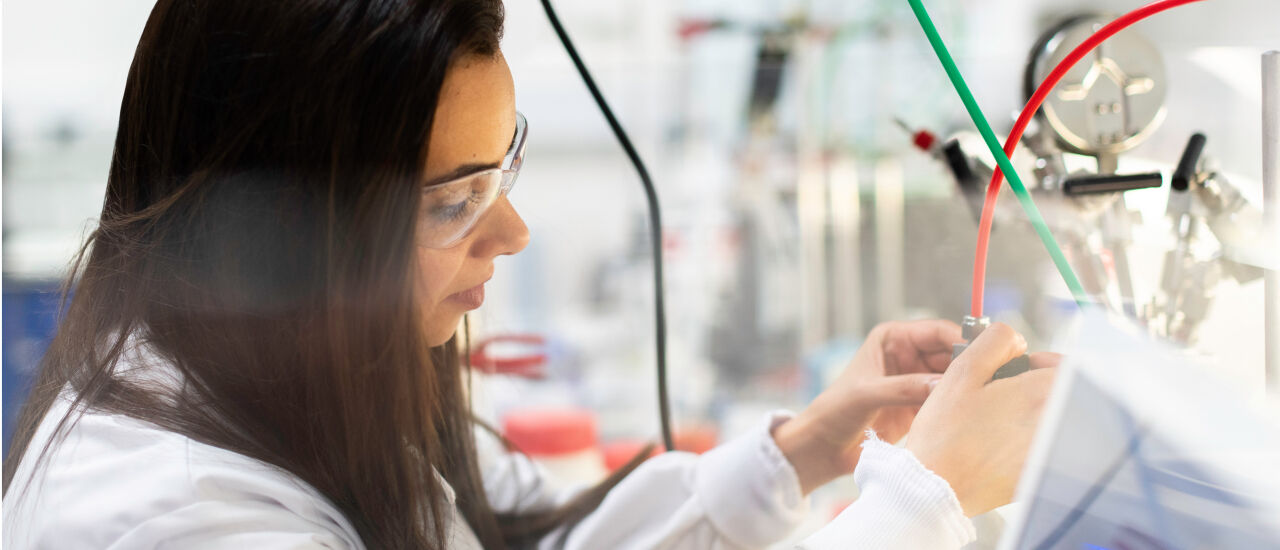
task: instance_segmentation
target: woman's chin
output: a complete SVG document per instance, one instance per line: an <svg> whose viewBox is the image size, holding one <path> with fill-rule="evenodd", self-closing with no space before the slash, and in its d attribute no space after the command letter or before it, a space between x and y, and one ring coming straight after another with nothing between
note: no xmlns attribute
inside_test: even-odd
<svg viewBox="0 0 1280 550"><path fill-rule="evenodd" d="M445 344L458 333L462 315L449 315L450 319L438 319L442 322L433 322L425 329L427 342L430 347L437 347Z"/></svg>

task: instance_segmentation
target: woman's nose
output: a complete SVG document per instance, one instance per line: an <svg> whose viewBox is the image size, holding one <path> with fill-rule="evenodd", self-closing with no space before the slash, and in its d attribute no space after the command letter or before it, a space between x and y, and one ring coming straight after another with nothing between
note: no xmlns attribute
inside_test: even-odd
<svg viewBox="0 0 1280 550"><path fill-rule="evenodd" d="M479 234L473 245L472 254L479 257L490 258L502 255L513 255L524 249L530 241L529 230L506 196L500 196L493 204L476 229Z"/></svg>

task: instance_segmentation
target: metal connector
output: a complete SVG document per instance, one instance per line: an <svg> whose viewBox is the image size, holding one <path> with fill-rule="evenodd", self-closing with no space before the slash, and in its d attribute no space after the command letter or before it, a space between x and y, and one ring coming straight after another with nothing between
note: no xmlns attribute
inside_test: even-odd
<svg viewBox="0 0 1280 550"><path fill-rule="evenodd" d="M966 315L962 322L962 337L969 343L990 326L990 318L985 316L978 318Z"/></svg>
<svg viewBox="0 0 1280 550"><path fill-rule="evenodd" d="M990 326L990 319L985 316L977 318L970 316L965 316L962 322L962 336L966 343L953 344L953 360L958 357L977 336ZM999 368L994 374L991 381L1012 377L1027 371L1031 368L1029 357L1027 353L1015 358Z"/></svg>

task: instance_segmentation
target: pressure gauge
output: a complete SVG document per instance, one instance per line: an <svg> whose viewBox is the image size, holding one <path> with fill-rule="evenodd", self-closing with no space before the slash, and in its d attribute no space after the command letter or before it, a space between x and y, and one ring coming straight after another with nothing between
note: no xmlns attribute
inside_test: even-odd
<svg viewBox="0 0 1280 550"><path fill-rule="evenodd" d="M1130 150L1145 140L1164 119L1165 74L1161 55L1151 43L1133 30L1124 30L1109 39L1077 63L1046 98L1040 114L1065 149L1088 155L1115 155ZM1057 64L1086 39L1109 22L1109 18L1091 15L1070 18L1044 34L1032 52L1025 76L1025 95L1029 98Z"/></svg>

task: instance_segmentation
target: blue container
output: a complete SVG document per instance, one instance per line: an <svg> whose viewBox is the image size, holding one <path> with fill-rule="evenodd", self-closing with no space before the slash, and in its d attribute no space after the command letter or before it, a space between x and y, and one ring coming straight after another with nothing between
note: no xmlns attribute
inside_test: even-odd
<svg viewBox="0 0 1280 550"><path fill-rule="evenodd" d="M44 355L56 330L57 314L61 293L59 281L16 281L5 278L3 282L3 369L2 373L3 399L3 449L6 455L20 409L34 381L39 362Z"/></svg>

